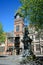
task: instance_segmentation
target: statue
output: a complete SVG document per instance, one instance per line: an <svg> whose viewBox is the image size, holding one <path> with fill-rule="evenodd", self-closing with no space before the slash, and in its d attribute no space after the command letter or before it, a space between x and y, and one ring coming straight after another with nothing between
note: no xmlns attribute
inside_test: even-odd
<svg viewBox="0 0 43 65"><path fill-rule="evenodd" d="M31 45L32 39L30 39L29 35L28 37L29 31L28 33L28 28L26 27L24 31L24 35L22 41L24 45L24 51L23 55L24 57L27 56L31 55Z"/></svg>

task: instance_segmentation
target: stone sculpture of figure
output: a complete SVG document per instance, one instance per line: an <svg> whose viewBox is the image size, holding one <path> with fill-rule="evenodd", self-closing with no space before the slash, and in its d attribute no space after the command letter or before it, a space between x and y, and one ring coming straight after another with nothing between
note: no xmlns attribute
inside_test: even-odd
<svg viewBox="0 0 43 65"><path fill-rule="evenodd" d="M24 45L24 51L23 56L27 56L31 54L31 45L32 39L30 39L29 35L28 37L29 31L28 33L28 28L26 27L24 31L24 35L22 41Z"/></svg>

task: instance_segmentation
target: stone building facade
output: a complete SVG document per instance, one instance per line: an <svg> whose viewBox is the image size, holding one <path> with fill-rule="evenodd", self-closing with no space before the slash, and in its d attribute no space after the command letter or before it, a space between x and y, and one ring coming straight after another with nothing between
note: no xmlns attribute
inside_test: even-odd
<svg viewBox="0 0 43 65"><path fill-rule="evenodd" d="M33 29L35 28L29 28L29 33L31 34L29 34L33 41L32 42L32 49L33 53L37 56L43 56L43 30L41 30L40 34L40 36L38 32Z"/></svg>
<svg viewBox="0 0 43 65"><path fill-rule="evenodd" d="M5 44L5 54L11 54L13 52L14 42L14 32L8 32L10 33L6 33L6 37Z"/></svg>

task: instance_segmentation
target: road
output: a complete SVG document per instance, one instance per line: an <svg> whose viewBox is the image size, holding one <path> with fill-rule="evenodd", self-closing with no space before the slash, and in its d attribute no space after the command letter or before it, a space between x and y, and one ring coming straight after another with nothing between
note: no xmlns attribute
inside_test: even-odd
<svg viewBox="0 0 43 65"><path fill-rule="evenodd" d="M0 65L19 65L19 63L21 60L21 56L17 55L19 56L15 55L11 55L13 56L1 57L0 58Z"/></svg>

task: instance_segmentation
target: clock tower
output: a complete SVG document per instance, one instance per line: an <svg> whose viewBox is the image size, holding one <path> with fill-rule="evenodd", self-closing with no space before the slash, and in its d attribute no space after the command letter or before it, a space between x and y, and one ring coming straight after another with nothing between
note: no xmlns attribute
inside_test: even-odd
<svg viewBox="0 0 43 65"><path fill-rule="evenodd" d="M20 54L20 50L21 52L23 47L23 42L22 44L21 40L23 37L23 33L24 23L23 19L19 13L18 12L15 16L14 29L14 34L15 40L14 44L15 48L15 52L16 54Z"/></svg>

